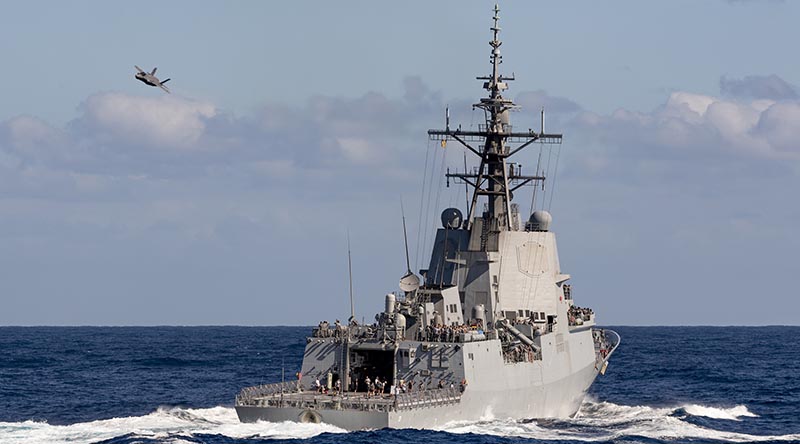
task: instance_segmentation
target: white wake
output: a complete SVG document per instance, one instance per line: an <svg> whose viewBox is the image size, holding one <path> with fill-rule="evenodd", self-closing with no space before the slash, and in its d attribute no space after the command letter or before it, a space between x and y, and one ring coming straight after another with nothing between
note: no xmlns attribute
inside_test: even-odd
<svg viewBox="0 0 800 444"><path fill-rule="evenodd" d="M731 442L776 441L799 441L800 435L764 436L723 431L694 424L685 420L686 416L700 416L717 419L739 421L747 417L758 417L745 406L720 407L689 404L672 407L626 406L586 399L576 418L529 421L489 419L477 422L451 423L440 429L457 435L467 433L548 440L612 441L622 436L637 436L665 440L715 440ZM131 434L144 438L174 442L186 442L195 434L221 435L236 439L258 438L263 439L305 439L324 433L346 433L341 429L327 424L275 423L262 422L248 424L240 423L234 409L226 406L205 409L161 408L145 416L117 418L67 425L51 425L44 422L29 421L12 423L0 423L0 441L4 444L28 444L91 443Z"/></svg>
<svg viewBox="0 0 800 444"><path fill-rule="evenodd" d="M0 441L4 444L29 444L88 443L100 441L132 433L141 436L155 439L180 436L190 436L194 434L218 434L233 438L263 438L280 439L307 438L328 432L344 434L345 430L326 424L305 424L289 422L277 423L262 422L247 424L240 423L234 409L227 407L216 407L204 409L163 408L144 416L117 418L67 425L50 425L44 422L29 421L13 423L0 423Z"/></svg>
<svg viewBox="0 0 800 444"><path fill-rule="evenodd" d="M605 402L598 402L586 399L575 418L531 421L499 420L475 423L455 423L446 425L442 430L452 433L464 433L487 434L499 436L511 436L541 440L611 441L624 436L640 436L648 438L664 440L715 440L731 442L779 441L800 441L800 434L774 436L745 434L714 429L694 424L683 419L688 415L738 421L743 417L758 417L743 405L728 408L690 404L671 407L656 408L647 406L628 406Z"/></svg>
<svg viewBox="0 0 800 444"><path fill-rule="evenodd" d="M715 419L723 419L739 421L743 417L756 417L759 416L749 411L745 405L740 405L730 408L717 408L691 404L683 407L688 414L695 416L702 416Z"/></svg>

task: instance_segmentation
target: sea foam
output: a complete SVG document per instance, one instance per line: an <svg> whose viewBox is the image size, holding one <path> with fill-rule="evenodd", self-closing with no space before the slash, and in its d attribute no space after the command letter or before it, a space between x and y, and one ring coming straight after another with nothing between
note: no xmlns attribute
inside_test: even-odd
<svg viewBox="0 0 800 444"><path fill-rule="evenodd" d="M638 436L661 440L714 440L732 442L778 441L800 441L800 434L773 436L745 434L715 429L694 424L686 420L687 415L708 417L719 419L739 420L743 417L758 417L743 405L727 408L693 404L669 407L629 406L591 400L585 400L577 416L569 419L547 419L530 421L498 420L473 423L464 422L447 424L442 430L452 433L466 433L483 434L508 437L509 436L542 440L612 441L627 436Z"/></svg>
<svg viewBox="0 0 800 444"><path fill-rule="evenodd" d="M800 441L800 435L765 436L737 433L701 426L686 420L687 416L702 416L716 419L739 420L745 417L757 417L746 406L720 407L693 404L670 407L631 406L590 400L585 401L576 417L568 419L519 420L501 419L452 423L446 425L439 430L455 434L473 434L528 438L543 441L612 441L628 435L663 440L714 440L732 442L775 441ZM65 425L51 425L44 422L29 421L12 423L0 423L0 440L5 444L28 444L89 443L106 440L123 443L150 441L175 443L197 442L193 435L219 435L242 441L249 439L306 439L325 433L345 433L345 430L327 424L304 424L291 422L273 423L266 422L240 423L233 407L221 407L195 409L163 407L147 415L117 418Z"/></svg>
<svg viewBox="0 0 800 444"><path fill-rule="evenodd" d="M44 422L27 421L14 423L0 422L0 440L5 444L23 443L27 444L88 443L106 440L132 434L131 442L136 442L136 437L167 442L178 442L195 434L223 435L235 439L256 437L263 439L300 439L312 437L324 433L344 433L342 429L326 424L305 424L290 422L274 423L262 422L245 424L240 423L234 409L229 407L216 407L204 409L160 408L150 414L139 416L116 418L66 425L51 425Z"/></svg>

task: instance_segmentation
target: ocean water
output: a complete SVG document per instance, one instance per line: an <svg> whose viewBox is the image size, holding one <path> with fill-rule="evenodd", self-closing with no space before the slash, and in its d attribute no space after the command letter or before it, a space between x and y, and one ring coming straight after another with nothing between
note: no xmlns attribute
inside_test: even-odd
<svg viewBox="0 0 800 444"><path fill-rule="evenodd" d="M152 327L130 328L98 327L0 327L0 443L317 443L523 443L546 442L562 443L607 442L644 443L800 442L800 327L612 327L622 335L622 345L613 356L606 376L599 376L576 418L514 421L500 418L473 423L453 423L436 430L381 430L349 433L325 424L268 423L240 424L232 407L234 396L242 386L279 381L284 370L288 378L298 370L309 327Z"/></svg>

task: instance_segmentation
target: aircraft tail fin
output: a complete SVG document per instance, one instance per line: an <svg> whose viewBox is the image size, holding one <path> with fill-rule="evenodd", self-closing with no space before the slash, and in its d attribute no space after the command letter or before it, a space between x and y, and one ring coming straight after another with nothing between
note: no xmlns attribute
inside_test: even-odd
<svg viewBox="0 0 800 444"><path fill-rule="evenodd" d="M156 71L157 71L157 67L154 67L151 73L149 74L154 75L155 75Z"/></svg>
<svg viewBox="0 0 800 444"><path fill-rule="evenodd" d="M171 80L171 78L168 78L164 80L159 83L164 84Z"/></svg>

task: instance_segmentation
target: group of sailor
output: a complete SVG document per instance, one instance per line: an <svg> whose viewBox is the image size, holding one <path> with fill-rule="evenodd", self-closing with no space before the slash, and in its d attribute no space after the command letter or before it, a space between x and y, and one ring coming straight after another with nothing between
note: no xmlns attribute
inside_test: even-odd
<svg viewBox="0 0 800 444"><path fill-rule="evenodd" d="M573 326L576 325L581 325L585 322L590 321L594 314L592 309L588 308L584 308L576 306L571 306L568 311L568 315L569 325Z"/></svg>
<svg viewBox="0 0 800 444"><path fill-rule="evenodd" d="M605 334L605 330L592 330L593 338L596 345L596 348L602 358L605 359L611 347Z"/></svg>
<svg viewBox="0 0 800 444"><path fill-rule="evenodd" d="M343 327L337 318L332 328L327 320L320 321L316 330L315 330L313 335L316 337L320 337L325 338L331 337L340 338L345 328Z"/></svg>
<svg viewBox="0 0 800 444"><path fill-rule="evenodd" d="M418 331L416 339L420 341L437 342L458 342L461 334L470 332L471 331L482 331L482 326L479 320L475 325L460 324L462 325L449 325L435 324L429 325L422 331Z"/></svg>
<svg viewBox="0 0 800 444"><path fill-rule="evenodd" d="M341 391L341 380L336 380L330 388L325 384L321 384L319 378L316 378L312 385L315 392L322 394L329 394L338 395Z"/></svg>
<svg viewBox="0 0 800 444"><path fill-rule="evenodd" d="M368 375L364 378L364 385L367 389L368 396L378 395L385 393L387 381L382 381L379 376L375 378L374 381L370 379Z"/></svg>
<svg viewBox="0 0 800 444"><path fill-rule="evenodd" d="M401 379L396 389L396 394L401 393L408 393L413 392L415 386L413 380L406 381ZM452 381L448 382L443 379L439 379L436 389L443 389L448 388L453 389L457 386ZM426 385L424 380L418 387L419 390L426 390L430 387L432 380L428 379ZM463 393L467 385L467 380L463 378L459 386L459 390Z"/></svg>

